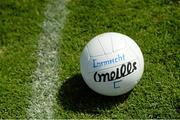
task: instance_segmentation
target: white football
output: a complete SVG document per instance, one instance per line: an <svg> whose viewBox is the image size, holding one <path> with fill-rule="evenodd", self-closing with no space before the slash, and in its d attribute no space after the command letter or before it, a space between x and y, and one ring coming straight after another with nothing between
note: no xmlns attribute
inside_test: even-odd
<svg viewBox="0 0 180 120"><path fill-rule="evenodd" d="M142 53L140 49L136 43L129 37L125 35L119 33L111 32L107 32L109 33L104 33L99 35L95 37L86 45L81 54L80 61L80 70L82 75L85 82L91 89L100 94L108 96L115 96L124 94L133 89L138 82L142 76L144 69L144 61Z"/></svg>

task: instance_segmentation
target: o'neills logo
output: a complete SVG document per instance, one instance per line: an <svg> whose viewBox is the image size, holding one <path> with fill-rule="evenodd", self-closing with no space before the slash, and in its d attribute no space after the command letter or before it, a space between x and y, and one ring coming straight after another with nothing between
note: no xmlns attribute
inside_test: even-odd
<svg viewBox="0 0 180 120"><path fill-rule="evenodd" d="M97 82L106 82L116 80L126 76L132 73L136 70L137 70L136 62L129 62L125 64L123 64L117 67L115 71L113 71L105 73L98 73L98 71L94 73L94 81Z"/></svg>

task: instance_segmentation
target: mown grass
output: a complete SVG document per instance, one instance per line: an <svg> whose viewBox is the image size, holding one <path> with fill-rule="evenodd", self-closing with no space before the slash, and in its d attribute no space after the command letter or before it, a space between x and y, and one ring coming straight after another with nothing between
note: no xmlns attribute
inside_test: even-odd
<svg viewBox="0 0 180 120"><path fill-rule="evenodd" d="M13 118L14 119L26 118L26 110L28 106L28 96L30 96L31 86L31 81L30 77L32 72L35 68L36 62L36 54L38 35L41 29L41 23L43 19L43 11L46 1L44 0L1 0L0 3L0 119L6 118L7 119Z"/></svg>
<svg viewBox="0 0 180 120"><path fill-rule="evenodd" d="M160 1L152 0L151 1L145 0L102 0L104 1L96 0L75 0L70 2L68 9L70 10L70 14L67 20L63 33L63 37L60 41L60 77L59 84L61 85L57 98L58 103L56 107L56 118L103 118L101 119L110 118L123 118L127 119L134 118L163 118L165 119L180 118L180 83L179 79L180 71L180 51L179 47L180 43L180 1L174 0L158 0ZM143 76L141 80L135 88L129 93L125 95L116 97L107 97L99 95L90 90L83 81L79 71L79 63L80 53L89 40L100 33L108 32L110 31L119 32L127 35L134 39L140 47L143 53L145 62L145 68Z"/></svg>
<svg viewBox="0 0 180 120"><path fill-rule="evenodd" d="M114 118L164 118L168 119L176 118L180 118L180 87L179 83L180 69L180 21L180 2L177 0L150 0L152 1L144 0L102 0L72 0L68 6L70 12L63 33L63 37L60 41L60 61L59 69L60 79L58 82L59 87L57 97L57 103L54 108L55 114L55 118ZM36 66L36 53L38 36L41 30L41 24L43 20L43 12L48 0L15 0L1 0L0 3L0 119L5 118L14 118L18 119L26 118L26 112L28 105L28 101L31 91L31 75ZM124 95L116 97L106 97L95 93L87 87L82 78L79 67L79 59L81 51L90 39L101 33L110 31L119 32L128 35L136 41L140 47L144 55L145 63L145 70L142 79L132 91Z"/></svg>

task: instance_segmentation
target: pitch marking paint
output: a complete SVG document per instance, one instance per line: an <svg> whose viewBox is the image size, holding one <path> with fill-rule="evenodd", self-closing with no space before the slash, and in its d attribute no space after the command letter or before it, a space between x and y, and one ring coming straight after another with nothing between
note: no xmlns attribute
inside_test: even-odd
<svg viewBox="0 0 180 120"><path fill-rule="evenodd" d="M32 74L32 82L33 80L32 87L32 98L30 98L30 105L27 110L27 118L36 119L53 119L54 117L53 108L53 104L55 100L55 96L57 88L57 87L56 83L59 78L58 73L58 63L59 55L58 57L59 47L59 43L58 42L62 35L62 31L68 12L66 5L68 1L66 0L52 0L47 6L47 8L44 14L45 15L45 19L42 25L42 32L40 33L40 37L38 43L38 58L36 71Z"/></svg>

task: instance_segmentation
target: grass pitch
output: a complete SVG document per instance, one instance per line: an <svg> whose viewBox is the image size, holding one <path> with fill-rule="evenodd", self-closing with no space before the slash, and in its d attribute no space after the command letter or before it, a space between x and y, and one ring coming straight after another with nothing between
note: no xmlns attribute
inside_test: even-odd
<svg viewBox="0 0 180 120"><path fill-rule="evenodd" d="M180 55L179 57L180 33L179 29L180 27L180 14L179 1L141 1L137 0L133 1L117 0L110 0L98 1L90 0L86 1L82 0L71 1L69 5L70 14L66 25L64 29L64 37L61 41L61 57L60 74L61 76L60 81L64 81L59 91L59 112L57 112L57 118L61 117L66 118L124 118L179 118L179 104L180 94L179 75ZM145 63L145 68L143 76L138 85L134 88L132 92L122 96L116 97L104 97L93 92L85 85L79 72L79 57L82 50L89 40L93 37L104 32L108 32L110 31L120 32L127 35L134 39L140 47L144 55Z"/></svg>
<svg viewBox="0 0 180 120"><path fill-rule="evenodd" d="M43 10L46 4L46 1L36 0L37 1L29 0L30 1L24 0L20 1L20 0L15 1L13 0L1 0L0 3L0 118L26 118L26 109L28 106L28 101L27 99L31 92L31 75L36 66L36 56L37 42L38 36L41 30L41 23L43 19Z"/></svg>
<svg viewBox="0 0 180 120"><path fill-rule="evenodd" d="M58 88L57 90L56 103L54 103L54 118L99 118L103 119L108 118L122 118L126 119L135 118L163 118L165 119L180 118L180 61L180 5L180 1L176 0L153 0L149 1L131 0L128 1L124 0L71 0L67 6L70 12L63 30L63 36L59 41L60 56L59 69L59 80L57 83ZM28 99L31 95L31 86L32 81L31 76L36 67L36 55L38 35L41 31L41 25L44 18L43 11L49 1L32 0L28 1L24 0L20 1L14 1L10 0L4 1L0 0L0 5L0 66L0 118L27 118L26 114L26 110L29 105ZM145 70L142 78L135 88L130 92L124 95L116 97L106 97L95 93L86 86L80 74L79 65L79 60L81 51L90 39L99 34L110 31L119 32L127 35L134 39L140 47L143 53L145 62Z"/></svg>

